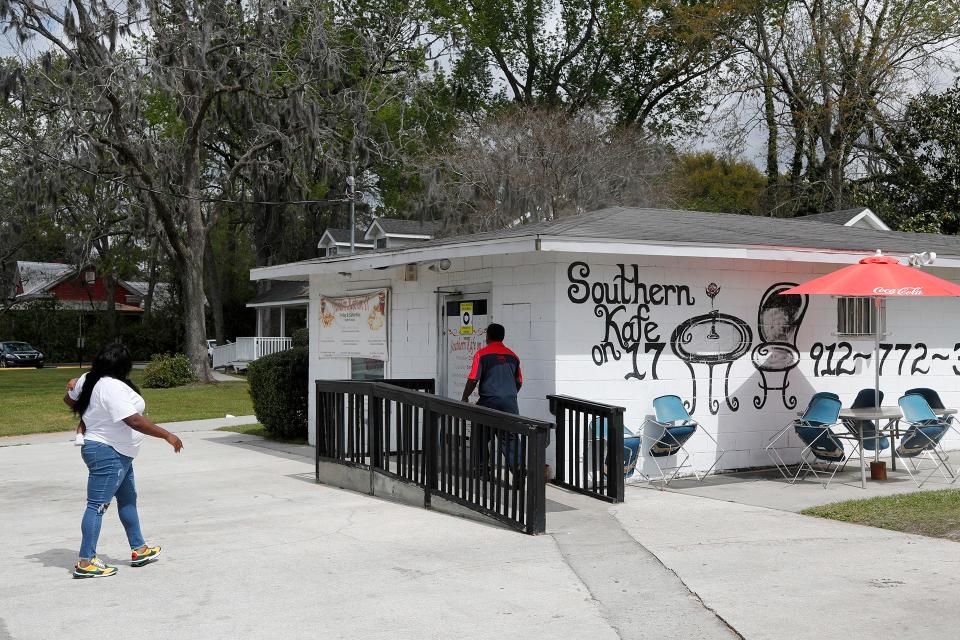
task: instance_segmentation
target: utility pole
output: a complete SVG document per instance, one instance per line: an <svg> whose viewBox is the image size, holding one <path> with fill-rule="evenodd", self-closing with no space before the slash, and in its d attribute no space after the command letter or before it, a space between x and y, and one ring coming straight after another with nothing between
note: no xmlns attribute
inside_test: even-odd
<svg viewBox="0 0 960 640"><path fill-rule="evenodd" d="M355 187L354 162L351 157L349 175L347 178L347 193L349 201L350 237L350 254L355 253Z"/></svg>

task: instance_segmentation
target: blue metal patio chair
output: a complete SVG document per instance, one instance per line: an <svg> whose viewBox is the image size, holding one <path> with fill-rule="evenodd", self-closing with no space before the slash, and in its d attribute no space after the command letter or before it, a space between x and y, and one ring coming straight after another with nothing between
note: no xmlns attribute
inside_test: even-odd
<svg viewBox="0 0 960 640"><path fill-rule="evenodd" d="M797 423L797 419L792 419L785 425L768 439L768 443L765 449L769 457L783 477L787 479L793 477L787 471L789 465L783 462L782 458L774 446L778 440L790 431ZM833 399L839 402L839 396L832 392L815 392L811 398L803 414L804 417L818 399L823 398Z"/></svg>
<svg viewBox="0 0 960 640"><path fill-rule="evenodd" d="M624 437L623 442L623 474L625 478L629 477L635 470L639 457L639 452L641 445L641 437L631 432L625 425L623 428ZM595 420L595 437L606 440L607 436L607 418L597 417ZM605 466L603 474L607 473Z"/></svg>
<svg viewBox="0 0 960 640"><path fill-rule="evenodd" d="M840 410L842 406L839 400L828 397L821 397L813 401L808 409L795 425L795 432L805 446L800 453L800 462L797 472L792 481L794 483L811 473L820 481L821 474L814 465L818 462L827 464L828 468L824 473L827 481L823 482L825 490L846 459L842 441L831 431L831 427L838 423Z"/></svg>
<svg viewBox="0 0 960 640"><path fill-rule="evenodd" d="M930 388L915 388L906 391L903 395L920 395L926 400L931 409L937 410L946 408L937 391Z"/></svg>
<svg viewBox="0 0 960 640"><path fill-rule="evenodd" d="M847 462L857 453L864 454L859 449L860 430L862 427L863 437L863 448L867 451L883 451L889 448L890 440L879 431L875 422L871 420L843 420L844 424L848 430L848 434L840 437L854 442L854 449L847 458ZM877 402L876 389L861 389L851 405L852 409L875 407L882 404L884 393L880 390Z"/></svg>
<svg viewBox="0 0 960 640"><path fill-rule="evenodd" d="M663 486L667 486L687 464L690 454L684 446L699 429L712 441L719 453L710 467L701 474L695 468L690 467L698 481L702 481L716 466L725 453L715 438L704 429L700 429L700 424L690 416L681 399L675 395L665 395L654 399L653 404L656 419L646 421L654 425L654 435L647 435L645 431L641 431L641 440L646 442L642 447L645 454L651 458L658 470ZM683 459L675 467L661 465L660 459L683 454ZM639 470L637 471L648 480L652 480L648 475ZM668 479L666 472L672 469L673 472Z"/></svg>
<svg viewBox="0 0 960 640"><path fill-rule="evenodd" d="M790 423L787 428L780 431L766 447L767 454L783 477L794 483L811 472L820 480L820 473L813 465L814 461L824 462L834 467L824 485L825 489L845 459L843 444L830 429L838 422L841 403L837 395L824 392L814 396L802 416ZM800 462L796 474L790 475L788 471L790 465L784 461L775 445L778 439L784 435L791 425L804 446L800 454Z"/></svg>
<svg viewBox="0 0 960 640"><path fill-rule="evenodd" d="M894 452L897 458L904 462L904 466L913 481L920 487L938 471L944 478L952 484L956 481L957 475L949 464L947 455L940 445L942 438L952 427L952 420L938 417L923 396L915 394L901 396L899 403L905 419L909 426ZM919 481L917 475L921 470L920 462L924 457L934 465L929 474Z"/></svg>

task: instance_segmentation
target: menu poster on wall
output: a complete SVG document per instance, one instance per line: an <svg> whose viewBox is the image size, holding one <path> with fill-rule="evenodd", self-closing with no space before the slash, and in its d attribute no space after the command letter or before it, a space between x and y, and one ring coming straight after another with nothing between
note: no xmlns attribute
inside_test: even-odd
<svg viewBox="0 0 960 640"><path fill-rule="evenodd" d="M387 289L341 297L320 296L320 329L318 337L319 355L323 357L347 357L368 358L386 361L388 357L387 322Z"/></svg>

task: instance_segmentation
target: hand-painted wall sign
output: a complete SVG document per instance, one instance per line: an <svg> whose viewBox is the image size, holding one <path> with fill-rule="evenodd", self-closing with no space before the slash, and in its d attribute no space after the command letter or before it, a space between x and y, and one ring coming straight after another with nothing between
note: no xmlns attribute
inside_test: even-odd
<svg viewBox="0 0 960 640"><path fill-rule="evenodd" d="M672 353L685 365L691 376L691 396L684 403L692 414L697 407L697 386L696 365L706 365L709 380L707 406L712 414L718 413L721 405L719 398L713 398L713 369L724 364L724 399L730 411L739 411L740 401L730 395L729 382L733 364L749 352L752 365L759 374L758 391L753 398L753 407L759 411L766 406L771 392L777 392L784 407L792 411L798 404L797 396L789 393L791 372L799 366L802 355L797 346L798 334L810 303L807 295L782 295L783 291L794 286L794 282L778 282L768 287L761 296L757 308L757 342L754 346L752 328L741 318L719 311L717 302L724 287L712 281L704 290L710 302L710 312L685 319L670 332L669 339L665 341L660 309L696 306L690 285L643 282L639 265L616 264L606 281L592 278L592 269L586 262L576 261L567 266L567 297L572 304L593 306L593 315L602 322L601 339L591 346L591 360L598 366L621 360L629 353L631 365L623 377L628 380L659 379L658 367L668 344ZM899 376L929 375L937 362L947 362L955 375L960 376L960 343L956 344L952 354L931 353L924 343L881 343L880 374L894 366ZM807 354L812 362L814 377L855 375L857 361L871 361L874 352L856 352L850 342L814 343ZM640 371L641 355L653 355L648 371Z"/></svg>
<svg viewBox="0 0 960 640"><path fill-rule="evenodd" d="M796 409L797 399L795 395L787 395L789 373L800 363L800 353L796 346L797 336L809 302L809 295L781 295L782 292L797 285L791 282L781 282L770 286L762 296L758 310L757 323L759 342L751 354L751 359L761 378L759 384L762 394L755 395L753 402L756 409L762 409L766 403L769 391L780 391L783 404L788 409Z"/></svg>
<svg viewBox="0 0 960 640"><path fill-rule="evenodd" d="M923 366L929 356L932 361L950 361L951 355L934 353L930 356L928 346L919 342L914 344L910 343L880 343L880 376L884 375L885 368L889 374L892 366L896 366L896 374L900 376L909 375L926 375L930 373L930 366ZM818 377L853 375L857 374L855 366L857 361L862 360L868 362L874 357L874 351L855 352L850 342L843 342L828 344L817 342L812 345L808 355L814 363L813 374Z"/></svg>
<svg viewBox="0 0 960 640"><path fill-rule="evenodd" d="M578 261L568 265L567 274L570 285L567 290L568 299L575 304L594 304L594 316L603 320L603 338L591 347L591 358L598 367L610 361L619 361L626 353L631 355L632 370L625 374L625 379L644 380L649 372L639 372L638 354L654 354L650 372L651 379L657 379L657 365L666 345L662 340L659 324L651 318L652 307L672 305L694 306L695 302L688 285L648 283L641 281L639 265L616 264L617 271L610 282L590 281L591 269L587 263Z"/></svg>
<svg viewBox="0 0 960 640"><path fill-rule="evenodd" d="M686 366L691 375L692 387L691 400L684 403L692 414L695 410L697 397L694 364L706 364L708 369L708 407L711 414L718 414L720 401L713 398L713 368L726 363L724 378L724 398L731 411L737 411L740 407L738 398L731 398L729 392L729 377L733 363L749 351L752 344L752 331L745 321L737 317L712 309L708 314L696 316L687 320L676 327L671 336L670 343L672 351ZM706 289L712 307L721 287L715 283L710 283Z"/></svg>

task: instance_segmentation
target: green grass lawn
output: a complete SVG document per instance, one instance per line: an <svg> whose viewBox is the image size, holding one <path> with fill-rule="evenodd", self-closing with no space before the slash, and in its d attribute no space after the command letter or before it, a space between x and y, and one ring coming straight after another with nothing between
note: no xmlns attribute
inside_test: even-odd
<svg viewBox="0 0 960 640"><path fill-rule="evenodd" d="M274 441L295 444L300 444L304 445L308 444L307 439L297 438L285 439L268 432L264 426L260 424L251 424L249 425L231 426L218 428L218 431L225 431L238 433L248 435L256 435Z"/></svg>
<svg viewBox="0 0 960 640"><path fill-rule="evenodd" d="M836 503L805 509L804 514L909 533L960 541L960 490L948 489L897 495Z"/></svg>
<svg viewBox="0 0 960 640"><path fill-rule="evenodd" d="M0 369L0 437L4 436L73 430L78 421L62 401L67 380L82 374L83 370L75 369ZM196 419L222 417L227 414L248 415L254 413L246 381L204 385L193 385L171 389L142 389L146 404L146 416L157 423ZM143 371L134 370L132 380L139 385Z"/></svg>

